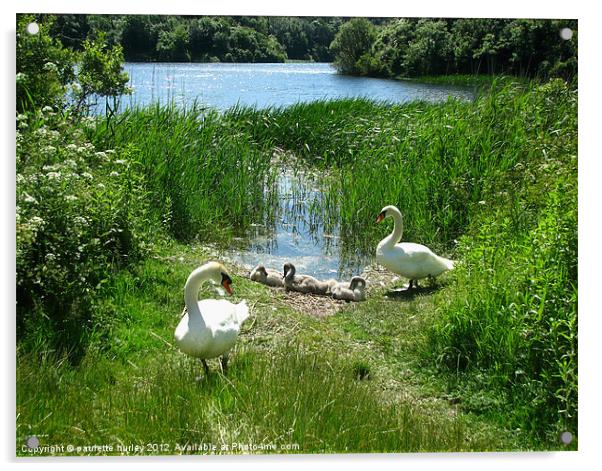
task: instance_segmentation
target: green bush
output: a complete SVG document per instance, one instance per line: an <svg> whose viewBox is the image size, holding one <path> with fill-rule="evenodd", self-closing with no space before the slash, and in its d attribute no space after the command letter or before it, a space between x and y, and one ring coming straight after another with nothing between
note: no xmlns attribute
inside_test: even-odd
<svg viewBox="0 0 602 471"><path fill-rule="evenodd" d="M373 43L376 37L376 28L370 21L364 18L354 18L341 26L334 39L330 47L333 54L335 56L334 65L340 73L346 74L357 75L363 71L358 68L358 62L365 54L370 52ZM365 65L365 58L360 62Z"/></svg>
<svg viewBox="0 0 602 471"><path fill-rule="evenodd" d="M106 43L106 35L100 31L94 39L90 38L83 41L83 51L78 52L65 48L59 40L50 36L50 31L56 21L54 16L39 18L33 15L18 15L17 20L17 73L16 77L17 91L17 112L31 112L49 106L59 110L70 108L72 113L81 114L87 111L88 102L92 96L117 98L130 92L127 84L129 77L123 70L123 54L121 46L109 47ZM35 34L27 33L27 25L35 22L40 30Z"/></svg>
<svg viewBox="0 0 602 471"><path fill-rule="evenodd" d="M559 77L569 80L577 75L577 20L462 18L458 19L394 18L375 27L365 19L354 19L342 25L331 46L335 58L334 62L341 73L350 74L364 73L357 60L366 53L373 57L374 63L371 68L371 75L400 76L410 77L446 74L508 74L524 77ZM570 40L561 39L559 32L564 28L570 28L574 34ZM365 58L362 62L365 71Z"/></svg>
<svg viewBox="0 0 602 471"><path fill-rule="evenodd" d="M121 46L108 47L106 43L106 37L105 33L99 33L95 40L85 39L83 46L83 50L79 57L79 64L74 96L76 103L75 108L78 112L86 110L92 96L107 98L113 98L115 103L122 95L131 94L131 90L127 85L129 78L128 74L123 71L123 54ZM111 112L116 110L117 106L114 102Z"/></svg>
<svg viewBox="0 0 602 471"><path fill-rule="evenodd" d="M31 340L76 348L84 332L89 332L94 326L94 296L117 268L139 258L145 251L144 234L147 228L143 180L134 172L136 149L98 151L85 137L83 130L76 128L47 106L42 111L17 117L17 173L16 204L17 332L19 340L27 333ZM85 119L83 126L95 126L94 119Z"/></svg>

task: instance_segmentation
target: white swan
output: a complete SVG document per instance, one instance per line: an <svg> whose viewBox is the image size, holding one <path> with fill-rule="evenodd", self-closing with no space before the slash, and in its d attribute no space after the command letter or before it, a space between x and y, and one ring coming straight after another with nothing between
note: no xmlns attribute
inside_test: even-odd
<svg viewBox="0 0 602 471"><path fill-rule="evenodd" d="M361 301L365 300L365 294L366 282L364 278L355 275L351 280L349 284L345 283L339 283L332 288L332 297L335 299L351 301Z"/></svg>
<svg viewBox="0 0 602 471"><path fill-rule="evenodd" d="M185 313L175 331L175 340L178 347L185 354L201 359L206 373L209 371L206 359L222 356L222 367L225 372L227 366L228 354L237 340L241 325L249 317L249 310L245 300L238 304L234 304L226 300L207 299L199 301L198 294L201 284L205 281L211 281L221 284L229 294L233 294L230 286L232 281L223 265L216 262L210 262L194 270L189 276L185 285Z"/></svg>
<svg viewBox="0 0 602 471"><path fill-rule="evenodd" d="M268 286L277 287L283 287L283 276L278 271L270 269L266 269L263 265L258 265L250 272L250 280L258 282L264 284Z"/></svg>
<svg viewBox="0 0 602 471"><path fill-rule="evenodd" d="M283 276L285 290L290 290L304 293L321 294L321 295L328 294L333 286L336 285L336 280L332 279L325 281L321 281L309 275L296 275L296 268L292 263L288 262L284 266L284 278Z"/></svg>
<svg viewBox="0 0 602 471"><path fill-rule="evenodd" d="M394 221L394 231L379 243L376 250L376 256L377 262L392 271L410 280L408 289L412 289L413 285L418 286L417 280L430 276L434 277L448 270L453 269L455 262L439 256L435 254L426 246L414 243L399 243L403 233L402 213L394 206L387 206L382 209L376 220L378 224L387 217L392 217Z"/></svg>

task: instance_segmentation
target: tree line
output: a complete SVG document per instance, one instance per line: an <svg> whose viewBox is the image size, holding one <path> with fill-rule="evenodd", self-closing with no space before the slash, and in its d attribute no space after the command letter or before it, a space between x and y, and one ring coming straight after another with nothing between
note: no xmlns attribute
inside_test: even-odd
<svg viewBox="0 0 602 471"><path fill-rule="evenodd" d="M342 24L331 46L335 58L334 63L338 70L343 74L395 77L431 76L449 74L506 74L531 77L561 77L567 79L577 76L577 20L498 19L393 19L380 26L364 18L356 18Z"/></svg>
<svg viewBox="0 0 602 471"><path fill-rule="evenodd" d="M311 17L248 17L129 15L57 15L50 33L61 41L66 48L81 50L87 38L102 35L109 46L120 45L126 61L225 62L283 62L287 60L302 60L333 63L339 72L344 74L389 77L409 77L451 74L506 74L510 75L571 78L577 75L577 20L500 19L373 18ZM567 27L573 35L570 39L563 39L559 32Z"/></svg>
<svg viewBox="0 0 602 471"><path fill-rule="evenodd" d="M67 48L79 49L85 38L100 31L104 32L110 45L121 44L126 61L223 62L283 62L287 60L304 60L320 62L331 62L333 58L330 45L344 20L340 18L322 17L252 17L125 15L58 15L54 23L51 33L60 39Z"/></svg>

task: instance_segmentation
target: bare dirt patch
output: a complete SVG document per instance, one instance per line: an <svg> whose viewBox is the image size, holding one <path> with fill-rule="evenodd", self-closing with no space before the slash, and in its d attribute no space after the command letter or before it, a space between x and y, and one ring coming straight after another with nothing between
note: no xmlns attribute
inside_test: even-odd
<svg viewBox="0 0 602 471"><path fill-rule="evenodd" d="M336 300L330 297L282 290L284 294L283 300L291 307L296 310L305 314L320 318L323 318L335 314L346 306L348 302L340 300Z"/></svg>

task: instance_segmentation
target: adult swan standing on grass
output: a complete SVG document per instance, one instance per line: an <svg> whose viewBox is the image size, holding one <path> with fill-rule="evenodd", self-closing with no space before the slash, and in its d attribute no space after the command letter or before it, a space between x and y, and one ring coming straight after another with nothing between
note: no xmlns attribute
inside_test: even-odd
<svg viewBox="0 0 602 471"><path fill-rule="evenodd" d="M379 223L388 217L392 217L394 221L394 231L379 243L376 250L376 256L377 262L392 271L410 280L408 290L418 286L417 280L430 276L434 277L454 267L454 262L435 254L426 246L414 243L398 243L401 239L403 232L402 214L396 206L386 206L382 210L375 221Z"/></svg>
<svg viewBox="0 0 602 471"><path fill-rule="evenodd" d="M232 281L225 268L222 264L215 262L209 262L194 270L189 276L185 285L185 313L175 331L175 338L178 348L184 353L196 358L200 358L207 375L209 371L206 359L222 356L222 370L226 371L229 352L235 344L242 324L249 316L249 310L245 300L238 304L234 304L226 300L206 299L199 301L198 294L200 287L204 281L211 281L221 284L229 294L233 294L230 286Z"/></svg>

